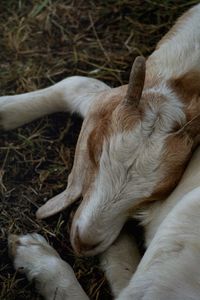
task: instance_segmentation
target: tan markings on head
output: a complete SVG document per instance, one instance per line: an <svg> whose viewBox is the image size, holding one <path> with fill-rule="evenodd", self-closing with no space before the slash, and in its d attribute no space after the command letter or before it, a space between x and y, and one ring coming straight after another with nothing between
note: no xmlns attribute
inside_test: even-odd
<svg viewBox="0 0 200 300"><path fill-rule="evenodd" d="M178 134L174 133L169 136L166 141L165 150L161 163L159 167L163 170L163 177L157 185L154 190L150 197L139 199L134 205L128 212L129 216L133 214L135 210L145 206L153 202L165 200L177 185L181 178L183 174L189 160L191 158L193 145L193 141L190 137L186 135Z"/></svg>
<svg viewBox="0 0 200 300"><path fill-rule="evenodd" d="M162 167L164 171L164 177L157 186L150 198L154 201L155 200L164 200L172 191L176 186L181 178L182 175L190 158L192 154L192 150L193 142L187 135L183 136L172 134L166 139L165 153L162 159Z"/></svg>
<svg viewBox="0 0 200 300"><path fill-rule="evenodd" d="M196 71L190 71L179 77L170 80L170 83L173 89L178 93L187 105L194 97L200 97L200 72Z"/></svg>
<svg viewBox="0 0 200 300"><path fill-rule="evenodd" d="M93 114L93 118L96 125L95 126L90 134L88 138L87 144L90 158L95 167L99 166L98 165L98 159L100 156L103 144L104 139L110 135L111 126L110 125L113 111L115 110L121 98L117 97L112 97L109 102L108 102L102 106L98 107L98 108Z"/></svg>
<svg viewBox="0 0 200 300"><path fill-rule="evenodd" d="M133 106L127 106L123 101L127 90L127 86L122 86L122 87L114 89L103 104L104 105L99 105L95 111L93 111L92 116L96 125L89 135L87 143L90 158L92 162L97 169L98 165L98 160L100 156L104 140L107 139L114 134L120 132L127 131L133 128L134 125L140 116L140 111Z"/></svg>
<svg viewBox="0 0 200 300"><path fill-rule="evenodd" d="M200 72L195 71L191 71L186 73L178 78L174 79L171 79L169 83L173 89L183 102L185 104L186 108L185 107L186 112L187 122L191 120L196 116L200 114Z"/></svg>

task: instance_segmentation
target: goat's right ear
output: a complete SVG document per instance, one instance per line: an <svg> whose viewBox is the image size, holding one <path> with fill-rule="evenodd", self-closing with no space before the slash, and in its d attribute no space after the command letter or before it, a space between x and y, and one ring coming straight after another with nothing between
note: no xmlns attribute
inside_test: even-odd
<svg viewBox="0 0 200 300"><path fill-rule="evenodd" d="M75 189L75 186L71 187L67 187L67 189L62 192L49 200L42 206L38 209L36 213L36 217L39 219L43 219L49 217L62 211L65 209L77 200L81 195L81 190L79 189Z"/></svg>
<svg viewBox="0 0 200 300"><path fill-rule="evenodd" d="M93 127L91 122L89 120L85 119L79 136L76 148L74 162L72 170L68 178L68 185L66 190L54 197L48 201L41 207L40 207L36 213L37 218L41 219L46 218L60 212L65 209L79 198L82 194L86 176L87 168L88 168L89 156L87 144L88 137Z"/></svg>
<svg viewBox="0 0 200 300"><path fill-rule="evenodd" d="M144 85L146 68L146 62L144 57L142 56L137 56L135 60L132 67L129 79L128 87L126 96L124 102L126 105L130 105L136 107L139 105L140 100L142 93Z"/></svg>
<svg viewBox="0 0 200 300"><path fill-rule="evenodd" d="M182 135L186 134L187 135L194 141L195 145L199 144L200 142L200 115L198 115L192 119L184 125L181 129L176 132L177 135Z"/></svg>

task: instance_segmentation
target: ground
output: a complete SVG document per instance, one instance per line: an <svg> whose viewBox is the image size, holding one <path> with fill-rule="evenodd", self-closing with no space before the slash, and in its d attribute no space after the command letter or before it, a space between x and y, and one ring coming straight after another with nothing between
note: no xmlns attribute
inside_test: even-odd
<svg viewBox="0 0 200 300"><path fill-rule="evenodd" d="M180 14L198 1L177 1L165 0L161 1L117 0L74 0L70 1L58 0L1 0L0 7L0 91L1 95L25 92L48 86L68 76L77 74L94 77L104 81L112 86L116 86L127 83L129 72L134 58L138 55L148 56L153 50L157 42L173 23ZM34 286L28 283L23 276L14 271L7 250L7 233L15 233L38 232L47 238L65 260L69 262L74 269L77 277L91 299L111 299L110 292L103 274L98 268L98 258L79 258L75 257L69 242L69 233L70 225L77 203L62 213L44 221L38 221L35 217L35 211L48 199L66 187L68 175L72 166L76 142L81 124L81 120L76 116L59 113L36 121L10 132L0 133L0 299L8 300L21 299L41 299L34 291Z"/></svg>

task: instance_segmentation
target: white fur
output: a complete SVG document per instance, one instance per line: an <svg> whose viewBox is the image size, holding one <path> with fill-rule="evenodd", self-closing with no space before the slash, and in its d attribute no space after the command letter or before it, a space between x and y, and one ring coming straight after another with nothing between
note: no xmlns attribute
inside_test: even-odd
<svg viewBox="0 0 200 300"><path fill-rule="evenodd" d="M127 288L123 290L118 299L123 300L133 299L136 300L152 300L156 299L163 300L198 300L200 292L200 271L199 267L200 259L200 209L200 187L198 186L183 197L162 223L149 246L136 272L132 278Z"/></svg>
<svg viewBox="0 0 200 300"><path fill-rule="evenodd" d="M0 97L0 126L6 130L15 128L45 115L57 112L61 112L68 111L72 113L76 112L84 117L87 113L93 103L98 97L99 93L110 89L107 85L100 81L95 79L78 76L74 76L63 80L60 82L48 88L32 92L19 95Z"/></svg>
<svg viewBox="0 0 200 300"><path fill-rule="evenodd" d="M186 120L184 109L184 105L182 101L175 93L165 82L163 82L151 88L144 89L143 95L148 99L148 103L146 104L145 117L143 127L144 131L146 127L146 136L150 135L152 128L154 131L154 136L156 132L157 134L156 136L171 132L174 124L176 122L181 126L185 124ZM166 101L157 102L157 97L164 95Z"/></svg>
<svg viewBox="0 0 200 300"><path fill-rule="evenodd" d="M36 281L38 292L47 300L87 300L89 299L79 284L72 269L66 262L62 260L58 254L47 242L41 235L37 234L30 234L22 236L11 235L9 238L9 248L14 260L14 264L15 268L20 270L27 275L28 279Z"/></svg>
<svg viewBox="0 0 200 300"><path fill-rule="evenodd" d="M153 68L153 72L166 79L166 80L173 77L177 77L189 71L194 70L199 70L200 66L200 26L199 17L200 19L200 6L199 4L190 9L188 16L184 14L184 19L178 21L176 28L171 30L172 34L168 37L164 37L159 44L158 47L149 58L148 63Z"/></svg>

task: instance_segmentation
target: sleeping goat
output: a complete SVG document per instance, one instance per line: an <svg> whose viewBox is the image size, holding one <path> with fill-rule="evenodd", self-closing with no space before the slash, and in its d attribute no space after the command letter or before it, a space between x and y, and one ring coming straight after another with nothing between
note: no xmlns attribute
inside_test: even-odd
<svg viewBox="0 0 200 300"><path fill-rule="evenodd" d="M198 184L191 188L186 189L182 195L170 201L174 194L165 200L178 183L194 150L199 143L200 109L200 3L184 14L158 44L156 49L146 61L143 57L136 58L132 68L128 85L121 86L113 89L98 80L76 76L68 78L46 89L15 96L5 96L0 98L0 124L3 129L8 130L29 122L46 114L62 111L78 112L84 119L76 149L74 162L66 190L49 201L37 211L37 218L45 218L64 209L82 195L83 199L74 217L71 229L71 242L76 254L89 256L102 253L102 265L106 268L105 260L112 261L115 251L124 258L123 244L128 244L125 251L135 254L130 260L132 268L129 273L133 274L139 261L138 251L133 242L129 243L130 238L121 232L123 226L127 219L136 216L139 208L141 220L146 229L146 242L148 249L131 280L128 273L124 282L116 283L113 290L116 297L120 292L119 299L199 299L200 288L198 282L199 277L197 265L198 259L198 231L190 225L198 222ZM78 284L71 270L40 236L10 237L11 252L15 253L15 265L20 266L21 252L34 248L37 253L36 258L40 259L40 250L42 246L45 261L48 256L45 251L53 253L49 264L58 265L58 272L62 278L55 281L56 287L47 281L42 292L49 299L54 299L56 293L58 299L87 299L81 288L77 288ZM34 276L35 259L30 253L27 260L24 252L24 268L30 278ZM114 272L111 268L105 271L112 286ZM44 266L40 263L39 274L46 270L51 278L47 261ZM177 206L173 203L181 200ZM129 285L120 293L128 283L130 279ZM41 281L46 276L41 276Z"/></svg>

